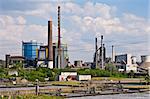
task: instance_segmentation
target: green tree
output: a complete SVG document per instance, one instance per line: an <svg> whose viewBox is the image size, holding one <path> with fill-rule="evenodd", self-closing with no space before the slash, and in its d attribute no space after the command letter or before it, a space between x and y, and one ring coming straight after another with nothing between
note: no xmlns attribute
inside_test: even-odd
<svg viewBox="0 0 150 99"><path fill-rule="evenodd" d="M113 64L112 63L108 63L107 65L106 63L106 68L105 69L111 72L116 72L117 70L116 66Z"/></svg>
<svg viewBox="0 0 150 99"><path fill-rule="evenodd" d="M14 66L9 69L12 69L21 70L23 67L22 68L23 64L24 63L16 63L12 65Z"/></svg>

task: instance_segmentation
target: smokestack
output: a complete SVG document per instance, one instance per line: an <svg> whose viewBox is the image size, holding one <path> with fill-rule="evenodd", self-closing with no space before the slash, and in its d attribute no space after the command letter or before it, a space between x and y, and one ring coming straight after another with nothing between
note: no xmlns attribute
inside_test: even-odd
<svg viewBox="0 0 150 99"><path fill-rule="evenodd" d="M97 47L98 49L97 44L97 36L95 39L95 52L97 52Z"/></svg>
<svg viewBox="0 0 150 99"><path fill-rule="evenodd" d="M114 46L112 44L112 62L114 62Z"/></svg>
<svg viewBox="0 0 150 99"><path fill-rule="evenodd" d="M97 38L95 38L95 62L96 68L98 68L98 64L97 55L97 49L98 51L97 47L98 49L97 42Z"/></svg>
<svg viewBox="0 0 150 99"><path fill-rule="evenodd" d="M58 6L58 47L60 50L61 42L60 37L61 39L60 32L60 6Z"/></svg>
<svg viewBox="0 0 150 99"><path fill-rule="evenodd" d="M58 67L61 68L61 40L60 27L60 6L58 6Z"/></svg>
<svg viewBox="0 0 150 99"><path fill-rule="evenodd" d="M101 51L102 49L101 54L101 68L104 69L104 59L103 61L104 57L104 53L103 55L104 51L103 40L103 35L101 35Z"/></svg>
<svg viewBox="0 0 150 99"><path fill-rule="evenodd" d="M48 20L48 59L49 61L53 61L53 51L52 38L52 20L51 18L49 22Z"/></svg>
<svg viewBox="0 0 150 99"><path fill-rule="evenodd" d="M53 47L52 43L53 45L52 40L52 20L51 18L49 22L48 20L48 62L49 60L48 65L49 68L53 68Z"/></svg>

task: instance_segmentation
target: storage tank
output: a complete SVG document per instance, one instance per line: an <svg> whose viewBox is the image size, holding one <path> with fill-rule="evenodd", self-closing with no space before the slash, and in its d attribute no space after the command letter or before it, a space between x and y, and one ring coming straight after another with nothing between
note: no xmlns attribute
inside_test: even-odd
<svg viewBox="0 0 150 99"><path fill-rule="evenodd" d="M22 42L22 53L25 58L25 59L30 60L34 60L37 56L37 49L39 49L40 45L43 45L39 43L38 43L34 40L29 41L31 42Z"/></svg>

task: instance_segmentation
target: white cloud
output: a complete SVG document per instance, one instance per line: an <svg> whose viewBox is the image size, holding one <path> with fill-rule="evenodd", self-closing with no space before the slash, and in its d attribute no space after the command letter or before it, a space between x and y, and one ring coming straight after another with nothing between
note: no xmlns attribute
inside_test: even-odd
<svg viewBox="0 0 150 99"><path fill-rule="evenodd" d="M75 58L80 57L85 60L92 60L93 56L93 50L90 49L94 48L94 37L99 35L104 34L105 38L107 39L114 38L112 39L117 40L136 39L133 37L140 38L146 38L146 36L149 32L150 31L149 27L149 23L143 18L142 18L130 13L125 13L121 16L119 18L116 14L117 7L116 9L116 7L101 3L96 3L88 2L82 5L77 4L73 2L67 2L63 3L60 3L61 7L61 25L62 41L63 41L69 45L69 49L73 50L74 49L83 49L86 51L83 53L87 53L89 54L82 55L80 50L76 51L73 53L71 53L70 57L74 59ZM16 41L27 40L35 39L39 41L39 42L43 42L46 43L47 41L47 24L43 25L31 24L27 25L26 23L31 20L24 19L26 18L22 16L19 14L26 15L26 16L31 15L35 17L43 18L48 20L50 16L56 16L52 18L58 19L57 18L57 7L58 3L52 2L47 3L43 2L39 4L39 5L36 9L30 10L23 12L21 11L17 12L18 16L19 17L15 17L3 15L0 16L0 39L4 39L12 41ZM55 20L53 25L54 41L56 41L57 35L57 28ZM146 45L139 44L138 46L134 46L126 48L129 49L135 48L140 50L139 46L143 45L141 46L146 47ZM85 41L84 38L93 39L92 41ZM21 25L16 25L18 24L23 24ZM90 57L87 55L91 55ZM86 52L89 51L91 52Z"/></svg>
<svg viewBox="0 0 150 99"><path fill-rule="evenodd" d="M16 18L18 24L22 24L20 25L25 24L26 24L26 21L24 17L20 16L18 18L17 16L17 20Z"/></svg>
<svg viewBox="0 0 150 99"><path fill-rule="evenodd" d="M0 24L2 27L0 29L0 51L1 49L0 57L4 57L5 54L9 53L15 55L12 53L17 53L17 55L20 54L21 56L21 42L22 40L27 41L34 40L34 39L44 43L47 41L45 41L47 34L47 26L37 25L36 24L30 25L25 25L26 21L24 17L22 16L15 17L2 15L1 17L0 15Z"/></svg>

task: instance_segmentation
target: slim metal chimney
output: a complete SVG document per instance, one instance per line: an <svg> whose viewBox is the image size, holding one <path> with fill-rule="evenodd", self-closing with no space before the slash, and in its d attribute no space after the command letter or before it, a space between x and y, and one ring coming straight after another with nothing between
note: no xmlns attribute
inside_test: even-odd
<svg viewBox="0 0 150 99"><path fill-rule="evenodd" d="M102 49L101 54L101 68L104 69L104 59L103 61L104 57L104 53L103 55L104 51L103 40L103 35L101 35L101 51Z"/></svg>
<svg viewBox="0 0 150 99"><path fill-rule="evenodd" d="M61 68L61 40L60 27L60 6L58 6L58 67Z"/></svg>
<svg viewBox="0 0 150 99"><path fill-rule="evenodd" d="M114 46L112 44L112 64L114 61Z"/></svg>
<svg viewBox="0 0 150 99"><path fill-rule="evenodd" d="M98 64L97 55L98 51L97 40L97 36L95 39L95 62L96 68L98 68Z"/></svg>
<svg viewBox="0 0 150 99"><path fill-rule="evenodd" d="M52 36L52 20L51 18L49 22L48 20L48 62L49 60L48 66L49 68L53 68L53 49Z"/></svg>

